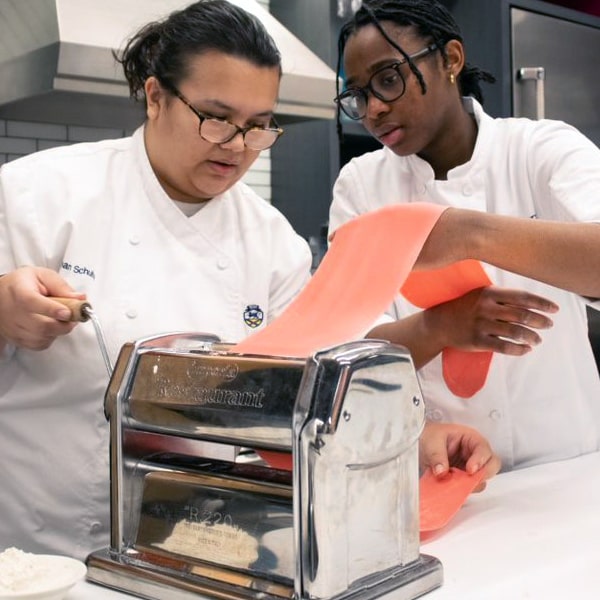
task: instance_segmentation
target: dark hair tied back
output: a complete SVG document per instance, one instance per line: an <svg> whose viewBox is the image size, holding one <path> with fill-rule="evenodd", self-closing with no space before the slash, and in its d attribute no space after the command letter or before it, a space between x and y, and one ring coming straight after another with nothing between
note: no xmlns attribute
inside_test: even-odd
<svg viewBox="0 0 600 600"><path fill-rule="evenodd" d="M115 53L116 60L122 65L133 99L144 99L144 85L149 76L154 76L167 88L176 87L187 74L189 58L210 51L216 51L247 60L258 66L281 68L281 56L273 40L257 17L225 0L199 0L183 9L173 12L164 20L149 23L138 31L127 43L120 56Z"/></svg>

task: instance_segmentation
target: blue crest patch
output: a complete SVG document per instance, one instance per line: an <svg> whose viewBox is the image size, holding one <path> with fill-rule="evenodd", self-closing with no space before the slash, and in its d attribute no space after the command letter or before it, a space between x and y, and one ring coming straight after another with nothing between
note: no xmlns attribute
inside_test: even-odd
<svg viewBox="0 0 600 600"><path fill-rule="evenodd" d="M259 305L248 305L244 312L244 320L245 324L251 328L257 328L263 323L264 315L263 311Z"/></svg>

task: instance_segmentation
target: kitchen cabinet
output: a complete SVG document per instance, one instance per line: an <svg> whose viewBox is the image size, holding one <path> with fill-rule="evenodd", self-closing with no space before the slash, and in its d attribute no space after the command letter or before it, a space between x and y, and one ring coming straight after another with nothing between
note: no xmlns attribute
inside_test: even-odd
<svg viewBox="0 0 600 600"><path fill-rule="evenodd" d="M537 0L441 0L454 15L463 32L468 61L492 73L498 79L494 85L483 84L486 111L496 117L516 116L541 117L563 120L575 126L596 143L600 144L600 88L596 71L597 57L600 50L600 17ZM542 70L540 79L535 73L523 74L523 69Z"/></svg>

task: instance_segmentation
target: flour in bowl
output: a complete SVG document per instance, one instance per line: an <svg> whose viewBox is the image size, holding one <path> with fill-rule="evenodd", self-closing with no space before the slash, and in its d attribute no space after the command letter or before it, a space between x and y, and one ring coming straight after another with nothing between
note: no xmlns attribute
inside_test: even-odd
<svg viewBox="0 0 600 600"><path fill-rule="evenodd" d="M50 577L49 566L40 561L38 556L33 554L24 552L16 548L12 547L0 552L0 592L7 592L26 591L30 589L33 582L43 580Z"/></svg>

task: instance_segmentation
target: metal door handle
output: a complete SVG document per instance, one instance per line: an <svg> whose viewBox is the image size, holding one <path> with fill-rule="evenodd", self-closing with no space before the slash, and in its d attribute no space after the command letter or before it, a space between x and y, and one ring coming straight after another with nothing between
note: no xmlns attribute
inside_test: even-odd
<svg viewBox="0 0 600 600"><path fill-rule="evenodd" d="M541 119L545 118L545 102L544 89L545 71L544 67L520 67L517 72L517 81L530 80L535 80L536 84L536 112L535 119Z"/></svg>

